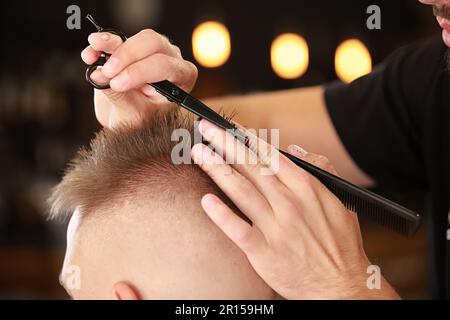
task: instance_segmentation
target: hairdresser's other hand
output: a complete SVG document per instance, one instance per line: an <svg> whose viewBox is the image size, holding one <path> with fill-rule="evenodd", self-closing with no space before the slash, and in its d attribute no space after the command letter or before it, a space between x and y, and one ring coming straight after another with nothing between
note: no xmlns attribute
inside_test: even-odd
<svg viewBox="0 0 450 320"><path fill-rule="evenodd" d="M188 92L192 90L197 78L197 68L191 62L184 60L178 47L174 45L164 36L150 29L146 29L133 36L123 43L119 36L108 33L92 33L88 38L89 46L80 53L83 60L86 64L92 64L98 59L102 51L113 53L102 69L97 69L91 76L94 81L100 84L110 83L111 89L105 90L95 90L95 110L98 121L104 126L110 128L121 122L127 122L137 126L143 118L151 118L156 109L167 109L175 106L156 92L154 88L145 84L165 80L169 80Z"/></svg>
<svg viewBox="0 0 450 320"><path fill-rule="evenodd" d="M208 215L238 247L242 249L254 269L269 286L286 299L343 299L398 298L398 295L381 276L381 289L370 290L367 286L369 261L364 251L357 217L355 213L348 211L338 199L316 179L278 152L275 148L247 132L256 152L252 152L232 138L230 134L202 119L199 129L206 140L215 148L216 152L202 144L196 144L192 149L192 158L217 184L242 212L252 221L252 226L239 217L216 196L212 194L205 195L202 199L202 206ZM334 173L336 173L326 158L308 153L297 147L291 146L290 150L292 154Z"/></svg>

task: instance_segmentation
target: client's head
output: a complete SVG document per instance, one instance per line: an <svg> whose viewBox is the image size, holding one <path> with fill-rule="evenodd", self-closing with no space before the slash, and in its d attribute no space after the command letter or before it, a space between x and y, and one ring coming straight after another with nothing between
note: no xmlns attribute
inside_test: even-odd
<svg viewBox="0 0 450 320"><path fill-rule="evenodd" d="M112 130L102 130L93 140L89 149L82 149L71 163L62 181L55 189L50 199L52 218L70 216L67 238L67 249L61 279L70 295L77 299L141 298L146 299L258 299L274 298L274 293L254 271L243 254L209 219L199 204L203 194L213 192L231 205L229 201L202 170L193 164L175 165L171 159L172 148L177 142L171 140L172 131L177 128L185 128L192 132L193 123L176 111L158 115L152 121L137 128L125 126ZM67 286L67 277L77 275L81 281L78 285Z"/></svg>

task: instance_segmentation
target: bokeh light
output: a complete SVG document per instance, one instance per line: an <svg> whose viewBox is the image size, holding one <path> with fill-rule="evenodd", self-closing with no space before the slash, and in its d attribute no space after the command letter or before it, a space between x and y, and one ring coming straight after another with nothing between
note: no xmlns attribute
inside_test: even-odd
<svg viewBox="0 0 450 320"><path fill-rule="evenodd" d="M305 39L299 35L294 33L286 33L275 38L271 46L271 63L273 71L280 77L286 79L293 79L298 78L306 72L309 64L309 51L307 43Z"/></svg>
<svg viewBox="0 0 450 320"><path fill-rule="evenodd" d="M192 39L192 45L194 57L199 64L205 67L212 68L221 66L228 60L231 52L231 44L229 31L224 24L214 21L207 21L197 26L193 32Z"/></svg>
<svg viewBox="0 0 450 320"><path fill-rule="evenodd" d="M357 39L350 39L341 43L336 50L335 57L335 68L337 76L344 82L347 83L351 82L356 79L371 72L372 68L372 59L369 51L361 41Z"/></svg>

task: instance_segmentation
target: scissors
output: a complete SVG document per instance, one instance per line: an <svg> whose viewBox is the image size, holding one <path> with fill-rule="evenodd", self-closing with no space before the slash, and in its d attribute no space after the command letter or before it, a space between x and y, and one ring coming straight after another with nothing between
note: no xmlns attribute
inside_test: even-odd
<svg viewBox="0 0 450 320"><path fill-rule="evenodd" d="M419 226L421 218L418 214L398 204L380 196L366 189L357 186L343 179L286 152L280 150L278 151L297 165L305 170L314 176L324 184L328 189L336 195L347 208L376 222L404 235L410 236L414 234ZM249 147L249 140L245 133L237 128L233 123L221 116L199 100L189 94L168 80L148 84L156 89L157 92L165 97L171 102L175 103L193 113L199 117L205 119L230 133L240 142ZM101 90L110 88L109 84L101 85L94 82L91 78L91 74L99 67L103 66L111 54L103 52L98 60L87 68L86 73L86 80L95 88ZM91 15L87 15L87 19L94 25L98 32L108 32L119 36L124 41L128 40L126 36L118 30L101 28Z"/></svg>
<svg viewBox="0 0 450 320"><path fill-rule="evenodd" d="M232 123L221 116L203 103L186 92L168 80L163 80L163 81L147 84L154 87L157 92L167 98L171 102L175 103L193 113L199 117L207 120L228 131L232 134L241 142L248 146L248 137ZM86 71L86 80L95 88L100 90L109 89L111 85L107 84L103 85L95 83L91 78L92 73L99 67L104 65L111 54L106 52L102 52L101 56L96 62L91 65L89 65ZM108 32L119 36L124 42L128 39L121 31L110 28L107 29L100 26L90 14L85 17L94 25L98 32Z"/></svg>

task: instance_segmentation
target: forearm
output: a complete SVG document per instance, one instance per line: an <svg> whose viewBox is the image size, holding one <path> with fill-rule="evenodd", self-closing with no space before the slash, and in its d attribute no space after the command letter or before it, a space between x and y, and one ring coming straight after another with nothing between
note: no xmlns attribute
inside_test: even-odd
<svg viewBox="0 0 450 320"><path fill-rule="evenodd" d="M345 149L340 140L329 117L323 97L323 86L277 91L237 96L230 96L206 99L206 103L216 110L222 110L227 114L237 113L233 120L249 128L258 129L279 129L280 147L284 149L291 144L297 144L315 153L322 154L328 157L342 176L360 185L372 185L372 180L358 168Z"/></svg>
<svg viewBox="0 0 450 320"><path fill-rule="evenodd" d="M310 87L310 88L286 90L259 93L244 95L229 96L207 99L206 102L217 110L222 110L227 114L231 114L236 113L233 119L249 128L258 129L280 129L281 146L284 147L301 134L296 130L293 135L287 134L295 127L307 122L305 118L310 118L315 116L317 110L323 102L321 101L322 91L322 87ZM301 115L302 119L293 116L295 115ZM320 119L315 120L320 122Z"/></svg>

